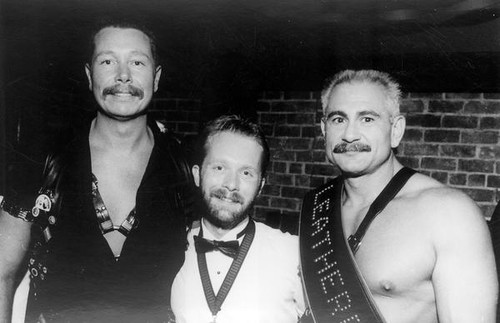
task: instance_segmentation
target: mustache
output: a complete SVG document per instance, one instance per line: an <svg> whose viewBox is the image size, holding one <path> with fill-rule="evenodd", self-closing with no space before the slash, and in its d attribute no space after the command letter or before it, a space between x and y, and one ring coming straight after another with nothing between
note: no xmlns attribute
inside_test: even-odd
<svg viewBox="0 0 500 323"><path fill-rule="evenodd" d="M228 199L232 201L234 203L238 203L243 204L244 200L242 196L238 193L237 192L233 192L231 193L224 189L217 189L213 191L210 194L211 197L215 197L221 199Z"/></svg>
<svg viewBox="0 0 500 323"><path fill-rule="evenodd" d="M109 95L113 95L123 93L130 94L130 95L139 97L141 100L144 96L144 92L143 90L132 85L123 85L117 84L112 86L106 87L103 91L103 96Z"/></svg>
<svg viewBox="0 0 500 323"><path fill-rule="evenodd" d="M351 152L369 152L371 151L371 147L369 145L361 143L349 143L343 142L334 146L333 152L338 154L342 153Z"/></svg>

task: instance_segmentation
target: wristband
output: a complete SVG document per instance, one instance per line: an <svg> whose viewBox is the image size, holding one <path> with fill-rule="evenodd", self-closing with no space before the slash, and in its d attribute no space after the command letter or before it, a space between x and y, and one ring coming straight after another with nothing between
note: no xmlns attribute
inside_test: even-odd
<svg viewBox="0 0 500 323"><path fill-rule="evenodd" d="M21 207L17 205L14 201L10 201L10 200L3 196L1 196L0 204L0 208L2 209L9 214L14 217L22 219L24 221L29 222L33 222L34 218L31 211L27 209Z"/></svg>

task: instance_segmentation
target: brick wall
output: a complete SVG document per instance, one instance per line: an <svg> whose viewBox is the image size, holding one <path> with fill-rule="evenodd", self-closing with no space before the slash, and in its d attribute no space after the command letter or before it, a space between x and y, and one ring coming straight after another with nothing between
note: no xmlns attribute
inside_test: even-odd
<svg viewBox="0 0 500 323"><path fill-rule="evenodd" d="M179 98L178 94L176 97L166 97L153 99L152 105L150 108L149 113L157 120L161 122L169 129L174 132L183 136L193 136L198 133L200 124L200 119L201 99Z"/></svg>
<svg viewBox="0 0 500 323"><path fill-rule="evenodd" d="M500 147L499 142L500 120L500 93L408 93L404 98L401 110L406 116L407 126L403 140L396 154L404 165L414 168L444 183L462 190L474 199L482 209L485 217L489 218L500 196ZM302 197L307 191L322 184L339 173L325 159L323 140L320 129L321 108L318 92L278 92L264 92L258 102L257 117L269 140L272 160L268 172L267 183L254 208L254 217L286 230L296 232ZM191 138L196 135L203 118L201 114L202 102L197 99L182 99L177 97L155 98L151 113L179 135Z"/></svg>
<svg viewBox="0 0 500 323"><path fill-rule="evenodd" d="M410 93L405 96L401 109L407 118L407 126L404 138L396 154L403 163L433 177L441 182L462 190L474 199L482 209L485 217L489 218L497 202L500 183L500 148L498 144L500 124L500 94L496 93ZM255 208L255 216L278 222L282 226L292 226L291 231L295 231L302 198L308 190L322 184L337 174L334 168L326 161L320 127L321 108L318 92L264 92L258 104L258 121L268 136L272 154L267 184Z"/></svg>

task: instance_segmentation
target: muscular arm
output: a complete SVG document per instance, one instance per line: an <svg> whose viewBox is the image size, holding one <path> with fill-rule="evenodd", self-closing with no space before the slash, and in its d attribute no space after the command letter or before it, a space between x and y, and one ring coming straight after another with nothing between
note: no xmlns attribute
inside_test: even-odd
<svg viewBox="0 0 500 323"><path fill-rule="evenodd" d="M495 264L490 235L483 217L477 206L466 196L458 192L447 192L434 201L435 208L432 232L436 256L436 261L432 277L436 300L439 322L443 323L452 322L477 322L494 323L498 293L498 285Z"/></svg>
<svg viewBox="0 0 500 323"><path fill-rule="evenodd" d="M16 275L26 255L29 245L31 224L20 219L12 217L12 216L0 209L0 322L10 322L11 316L13 296L15 291L15 285Z"/></svg>

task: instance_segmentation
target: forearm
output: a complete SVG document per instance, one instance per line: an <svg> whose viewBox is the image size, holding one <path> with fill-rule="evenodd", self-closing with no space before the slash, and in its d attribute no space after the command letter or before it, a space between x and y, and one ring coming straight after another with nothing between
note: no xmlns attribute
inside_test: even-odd
<svg viewBox="0 0 500 323"><path fill-rule="evenodd" d="M16 286L16 281L17 275L23 267L28 249L29 249L31 224L13 216L1 209L0 210L0 323L11 321L13 298Z"/></svg>
<svg viewBox="0 0 500 323"><path fill-rule="evenodd" d="M11 322L12 309L13 301L14 290L15 278L13 274L9 276L0 278L0 322L3 323Z"/></svg>

